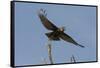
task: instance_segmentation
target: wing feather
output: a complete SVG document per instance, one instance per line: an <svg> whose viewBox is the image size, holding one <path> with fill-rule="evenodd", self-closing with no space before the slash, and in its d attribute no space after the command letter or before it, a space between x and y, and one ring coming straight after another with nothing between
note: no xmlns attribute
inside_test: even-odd
<svg viewBox="0 0 100 68"><path fill-rule="evenodd" d="M44 14L39 12L39 14L38 15L43 25L49 30L54 30L52 31L59 29L49 20L48 19Z"/></svg>
<svg viewBox="0 0 100 68"><path fill-rule="evenodd" d="M67 42L77 45L81 47L85 47L79 44L73 39L68 35L63 32L62 32L60 36L60 38L66 41Z"/></svg>

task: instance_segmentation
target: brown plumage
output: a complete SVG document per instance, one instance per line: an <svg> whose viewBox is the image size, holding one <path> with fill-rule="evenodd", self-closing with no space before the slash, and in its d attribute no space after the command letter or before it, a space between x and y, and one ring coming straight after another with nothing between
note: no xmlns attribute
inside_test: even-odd
<svg viewBox="0 0 100 68"><path fill-rule="evenodd" d="M43 9L41 9L38 11L38 15L42 23L45 27L46 28L49 30L51 30L53 32L45 33L47 37L51 40L58 41L61 39L63 39L65 41L73 44L81 47L85 47L79 44L73 39L68 35L65 33L64 32L64 27L60 28L59 28L52 23L46 16L47 15Z"/></svg>

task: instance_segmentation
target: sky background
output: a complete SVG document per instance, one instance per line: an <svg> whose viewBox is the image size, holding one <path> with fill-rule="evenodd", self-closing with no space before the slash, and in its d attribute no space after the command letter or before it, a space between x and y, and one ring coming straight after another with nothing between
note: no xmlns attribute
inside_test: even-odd
<svg viewBox="0 0 100 68"><path fill-rule="evenodd" d="M49 32L42 24L37 14L37 11L41 9L41 8L45 9L47 14L47 18L52 21L55 25L59 27L64 26L66 27L65 33L66 33L76 40L78 43L86 47L84 48L83 48L76 46L73 44L66 42L62 40L60 41L56 41L52 42L52 52L54 63L71 63L70 58L71 58L73 54L77 62L95 61L96 61L96 7L88 7L80 6L62 5L47 4L31 3L24 3L16 2L15 5L15 64L16 66L25 65L33 65L44 64L44 63L43 59L47 59L46 60L49 64L49 61L47 47L48 38L46 37L45 33Z"/></svg>

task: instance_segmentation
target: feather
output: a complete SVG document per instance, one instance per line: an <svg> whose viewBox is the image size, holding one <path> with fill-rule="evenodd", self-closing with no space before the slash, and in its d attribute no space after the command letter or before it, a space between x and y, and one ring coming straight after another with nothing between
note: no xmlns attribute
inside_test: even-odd
<svg viewBox="0 0 100 68"><path fill-rule="evenodd" d="M85 47L79 44L72 38L68 35L63 32L60 34L60 38L67 42L68 42L81 47Z"/></svg>
<svg viewBox="0 0 100 68"><path fill-rule="evenodd" d="M49 30L54 30L52 31L59 29L49 20L48 19L46 16L48 14L45 15L43 14L44 12L43 13L39 12L38 15L43 25Z"/></svg>

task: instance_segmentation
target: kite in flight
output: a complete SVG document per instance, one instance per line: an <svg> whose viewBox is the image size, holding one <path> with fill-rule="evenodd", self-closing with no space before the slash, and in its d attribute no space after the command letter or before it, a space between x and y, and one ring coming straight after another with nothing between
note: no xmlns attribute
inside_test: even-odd
<svg viewBox="0 0 100 68"><path fill-rule="evenodd" d="M40 20L45 27L47 29L52 31L53 32L45 33L46 35L49 39L49 40L60 41L58 40L63 39L65 41L73 44L81 47L85 47L81 45L76 42L75 40L65 33L64 32L65 28L63 27L59 28L56 26L46 17L47 15L45 12L45 10L41 9L38 11L38 15L40 19Z"/></svg>

